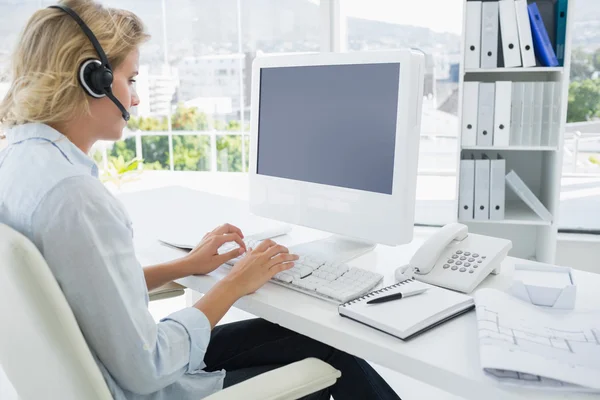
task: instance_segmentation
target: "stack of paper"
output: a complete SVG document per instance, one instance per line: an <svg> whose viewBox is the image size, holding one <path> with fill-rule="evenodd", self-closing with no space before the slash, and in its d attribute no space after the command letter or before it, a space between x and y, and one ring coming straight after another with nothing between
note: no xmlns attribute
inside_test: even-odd
<svg viewBox="0 0 600 400"><path fill-rule="evenodd" d="M564 311L536 306L494 289L480 289L475 296L481 367L491 376L506 384L543 389L600 393L600 315L600 311Z"/></svg>

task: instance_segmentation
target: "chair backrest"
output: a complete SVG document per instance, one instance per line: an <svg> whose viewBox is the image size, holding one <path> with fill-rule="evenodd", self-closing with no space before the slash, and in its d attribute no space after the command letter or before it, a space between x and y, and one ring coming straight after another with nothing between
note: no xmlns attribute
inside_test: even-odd
<svg viewBox="0 0 600 400"><path fill-rule="evenodd" d="M0 362L21 400L45 399L112 400L112 396L95 362L73 314L62 292L45 260L33 243L24 236L6 225L0 224Z"/></svg>

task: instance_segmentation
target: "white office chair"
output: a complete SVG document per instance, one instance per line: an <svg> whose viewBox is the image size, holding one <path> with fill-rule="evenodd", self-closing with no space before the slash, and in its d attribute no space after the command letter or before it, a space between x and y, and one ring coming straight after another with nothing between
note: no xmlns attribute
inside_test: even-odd
<svg viewBox="0 0 600 400"><path fill-rule="evenodd" d="M174 282L170 282L155 289L149 291L149 300L152 301L166 299L179 296L184 294L184 286L178 284Z"/></svg>
<svg viewBox="0 0 600 400"><path fill-rule="evenodd" d="M73 314L60 288L39 251L27 238L5 225L0 224L0 319L2 325L0 329L0 363L18 393L20 400L54 399L71 400L108 400L112 397L84 339ZM333 385L340 376L340 372L320 360L309 358L263 374L209 396L204 400L276 400L296 399Z"/></svg>

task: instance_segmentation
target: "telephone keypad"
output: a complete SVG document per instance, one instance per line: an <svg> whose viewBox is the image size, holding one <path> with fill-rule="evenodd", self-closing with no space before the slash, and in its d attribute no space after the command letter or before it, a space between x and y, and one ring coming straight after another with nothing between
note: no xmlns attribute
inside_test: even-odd
<svg viewBox="0 0 600 400"><path fill-rule="evenodd" d="M479 266L478 264L482 264L486 256L481 256L477 253L472 253L468 251L462 250L458 250L453 253L443 266L444 269L449 269L453 271L466 272L468 271L469 274L473 274Z"/></svg>

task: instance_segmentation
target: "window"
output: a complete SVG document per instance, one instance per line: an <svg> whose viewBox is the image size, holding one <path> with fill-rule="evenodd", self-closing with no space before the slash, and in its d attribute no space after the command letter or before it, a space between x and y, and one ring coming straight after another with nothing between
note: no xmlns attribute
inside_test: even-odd
<svg viewBox="0 0 600 400"><path fill-rule="evenodd" d="M600 12L594 0L582 0L575 3L573 13L574 23L572 35L571 78L565 138L559 226L561 230L577 231L600 232L600 212L598 206L600 200Z"/></svg>
<svg viewBox="0 0 600 400"><path fill-rule="evenodd" d="M141 57L138 87L141 103L129 124L130 135L141 137L141 146L136 146L144 159L144 168L202 171L242 172L248 169L251 75L250 71L253 59L262 53L309 51L317 51L319 46L319 2L302 0L285 3L274 0L267 1L249 0L242 1L197 3L186 0L169 0L167 8L165 0L139 1L131 2L127 7L138 14L145 22L153 37L152 42L145 46ZM125 147L120 145L112 148L111 156L132 155L117 147ZM136 149L134 137L125 140L127 150Z"/></svg>
<svg viewBox="0 0 600 400"><path fill-rule="evenodd" d="M0 99L4 98L9 89L10 59L12 52L20 34L26 22L31 15L39 6L40 1L34 0L0 0L0 15L2 16L0 26L0 37L3 37L0 41Z"/></svg>
<svg viewBox="0 0 600 400"><path fill-rule="evenodd" d="M462 0L428 0L417 2L406 0L374 0L367 2L359 0L344 0L343 10L347 17L347 51L362 51L416 47L426 53L426 66L419 161L419 174L417 182L417 196L416 223L442 225L455 219L456 173L458 150L458 87L463 5ZM437 10L432 14L431 9Z"/></svg>

